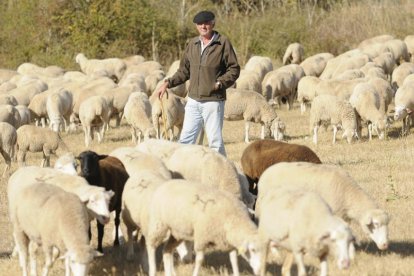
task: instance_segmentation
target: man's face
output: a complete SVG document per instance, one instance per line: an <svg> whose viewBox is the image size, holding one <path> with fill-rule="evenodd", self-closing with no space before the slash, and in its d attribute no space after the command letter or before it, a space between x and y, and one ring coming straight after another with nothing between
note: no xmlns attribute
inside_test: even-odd
<svg viewBox="0 0 414 276"><path fill-rule="evenodd" d="M204 22L197 24L196 23L197 29L198 31L201 36L209 36L212 32L214 25L214 21L207 21L209 22Z"/></svg>

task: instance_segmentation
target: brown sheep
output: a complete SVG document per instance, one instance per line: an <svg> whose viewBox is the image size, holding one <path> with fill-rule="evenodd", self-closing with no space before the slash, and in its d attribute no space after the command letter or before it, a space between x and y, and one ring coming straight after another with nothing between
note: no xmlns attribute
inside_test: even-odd
<svg viewBox="0 0 414 276"><path fill-rule="evenodd" d="M241 163L243 171L249 182L249 191L255 195L257 195L258 188L257 185L260 177L265 170L272 165L281 162L298 162L300 161L321 164L322 163L318 156L309 148L307 146L266 139L264 140L258 140L250 144L243 152L241 159Z"/></svg>

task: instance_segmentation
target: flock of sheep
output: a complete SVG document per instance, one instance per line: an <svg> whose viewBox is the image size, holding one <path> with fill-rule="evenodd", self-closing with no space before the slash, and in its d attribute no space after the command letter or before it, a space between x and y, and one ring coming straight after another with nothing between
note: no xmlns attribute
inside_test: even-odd
<svg viewBox="0 0 414 276"><path fill-rule="evenodd" d="M93 258L101 254L104 225L110 221L110 212L115 211L115 245L119 245L120 223L124 223L127 229L127 259L134 259L134 242L140 237L139 248L146 248L146 255L139 260L148 275L156 275L156 248L163 245L164 274L174 275L173 253L176 249L182 261L195 259L194 275L198 275L207 248L228 251L233 273L238 276L237 254L243 255L255 274L266 274L267 254L282 249L289 251L282 268L282 273L288 275L294 258L300 275L306 275L303 257L306 253L320 259L320 275L328 275L327 256L334 251L339 269L348 269L354 256L354 236L347 220L354 220L382 251L388 247L388 215L341 167L322 164L317 155L307 147L283 142L286 126L276 113L276 108L286 104L289 110L297 100L303 113L311 104L309 125L315 145L318 141L318 129L321 125L333 127L333 144L339 129L350 144L355 137L361 139L363 122L367 125L370 140L375 133L383 140L392 121L403 119L403 133L408 133L414 102L414 36L407 36L404 41L386 34L362 41L357 48L335 57L329 53L321 53L304 59L304 49L298 42L288 46L280 68L274 69L270 58L254 55L246 64L234 87L227 89L225 120L245 120L244 142L250 143L249 122L261 123L261 139L250 144L243 153L240 167L218 153L200 145L182 145L175 142L182 127L186 101L186 84L170 89L169 96L160 99L152 93L163 80L175 72L179 61L174 62L166 74L159 62L146 60L141 56L104 59L88 59L81 53L75 57L82 71L66 71L58 66L41 67L26 62L15 70L0 69L0 150L6 162L4 176L9 175L11 162L16 158L20 168L9 176L7 194L15 248L24 275L36 275L36 253L39 246L45 255L44 276L58 256L64 259L67 275L86 275ZM86 151L77 156L63 154L50 169L50 155L59 148L70 151L60 137L60 131L75 132L80 125L83 129L86 149L93 142L95 134L99 143L104 142L105 132L115 129L108 123L115 118L116 128L124 119L130 127L132 140L137 146L117 148L107 155ZM92 219L98 219L98 252L91 249L89 224ZM25 165L27 151L44 153L41 168ZM387 115L390 102L396 103L393 118Z"/></svg>

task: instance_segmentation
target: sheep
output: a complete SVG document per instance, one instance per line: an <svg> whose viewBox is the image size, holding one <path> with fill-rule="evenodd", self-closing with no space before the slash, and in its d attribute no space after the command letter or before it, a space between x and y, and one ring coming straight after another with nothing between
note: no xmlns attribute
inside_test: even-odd
<svg viewBox="0 0 414 276"><path fill-rule="evenodd" d="M123 164L127 172L130 176L134 175L134 174L143 170L148 170L155 171L162 177L168 179L172 177L171 173L162 160L158 157L150 152L140 151L142 150L138 149L141 145L150 145L146 142L154 140L155 143L161 140L150 139L145 142L141 143L137 148L131 147L119 147L109 153L109 155L118 158Z"/></svg>
<svg viewBox="0 0 414 276"><path fill-rule="evenodd" d="M72 112L72 106L73 96L71 92L65 89L61 89L52 93L47 97L46 104L46 108L49 119L49 125L52 130L58 133L62 128L67 131L69 123L69 119Z"/></svg>
<svg viewBox="0 0 414 276"><path fill-rule="evenodd" d="M31 114L31 118L35 121L36 126L42 125L42 127L46 127L46 119L48 118L46 104L48 96L56 91L55 89L49 89L43 92L44 93L37 94L32 98L28 106L29 110Z"/></svg>
<svg viewBox="0 0 414 276"><path fill-rule="evenodd" d="M268 168L262 175L259 181L258 201L272 189L279 187L286 187L298 189L305 191L312 191L318 193L328 204L332 210L333 214L343 218L348 218L357 222L362 228L363 232L369 236L376 244L379 249L383 250L388 247L388 230L389 216L385 211L380 209L374 201L356 182L345 170L338 166L322 164L315 164L303 162L282 162L274 165Z"/></svg>
<svg viewBox="0 0 414 276"><path fill-rule="evenodd" d="M365 76L364 72L359 69L350 69L348 70L347 70L334 77L334 79L339 80L349 80L361 78L364 78Z"/></svg>
<svg viewBox="0 0 414 276"><path fill-rule="evenodd" d="M355 86L359 84L367 81L366 79L358 78L359 79L347 80L343 81L334 79L324 80L321 81L316 85L315 90L316 91L315 96L318 96L323 94L327 94L334 95L338 97L343 100L348 100L353 92Z"/></svg>
<svg viewBox="0 0 414 276"><path fill-rule="evenodd" d="M286 50L282 60L284 65L291 64L300 64L302 61L304 57L304 50L303 46L299 43L293 43L289 45Z"/></svg>
<svg viewBox="0 0 414 276"><path fill-rule="evenodd" d="M314 76L305 76L299 81L297 91L298 89L297 95L297 99L301 106L301 112L302 116L305 113L307 104L310 104L315 97L317 84L320 82L320 79Z"/></svg>
<svg viewBox="0 0 414 276"><path fill-rule="evenodd" d="M131 56L130 56L122 58L122 60L126 63L127 67L134 65L140 64L141 63L145 61L145 57L144 57L141 55L133 55Z"/></svg>
<svg viewBox="0 0 414 276"><path fill-rule="evenodd" d="M414 62L414 35L407 35L404 39L405 44L406 42L408 52L410 56L411 62Z"/></svg>
<svg viewBox="0 0 414 276"><path fill-rule="evenodd" d="M171 142L174 138L174 125L178 130L177 137L179 137L182 129L184 118L186 99L176 95L174 93L170 93L161 99L159 99L158 94L154 93L149 100L151 104L151 111L152 121L154 125L156 132L156 137L160 138L164 136L169 138ZM160 125L164 123L164 119L166 124L163 129L168 132L163 135L160 129Z"/></svg>
<svg viewBox="0 0 414 276"><path fill-rule="evenodd" d="M378 66L383 69L384 73L389 76L391 77L393 71L396 64L395 61L393 54L390 52L386 52L379 55L379 56L373 59L373 62Z"/></svg>
<svg viewBox="0 0 414 276"><path fill-rule="evenodd" d="M357 121L358 127L357 134L361 139L361 130L362 126L360 121L362 120L368 124L368 132L369 140L372 140L372 131L374 130L378 135L380 139L386 138L386 132L389 125L387 117L385 113L385 109L379 107L386 105L381 101L385 101L376 90L374 86L368 83L360 83L355 87L353 92L349 100L350 103L355 110L357 114Z"/></svg>
<svg viewBox="0 0 414 276"><path fill-rule="evenodd" d="M310 112L310 120L309 125L310 133L313 134L313 141L316 145L318 141L318 135L317 137L318 130L321 125L327 126L332 124L333 130L333 139L332 143L335 144L336 140L336 135L339 127L344 130L342 137L346 137L348 144L352 142L353 138L357 136L357 118L352 105L347 100L342 100L336 96L330 95L319 95L313 100Z"/></svg>
<svg viewBox="0 0 414 276"><path fill-rule="evenodd" d="M37 246L41 244L45 257L45 264L43 270L43 275L47 275L54 261L53 254L53 248L57 248L61 252L65 252L66 266L66 275L70 275L70 270L76 275L88 275L88 265L96 254L89 245L88 232L88 215L85 207L78 197L55 186L34 181L31 185L23 184L22 187L11 187L11 183L17 186L21 183L14 183L9 181L8 190L19 190L14 193L8 193L10 217L13 225L13 235L15 239L19 253L20 264L23 271L23 275L27 275L27 256L28 250L30 257L30 271L31 275L36 275L36 261L35 257ZM10 194L14 195L12 198Z"/></svg>
<svg viewBox="0 0 414 276"><path fill-rule="evenodd" d="M241 157L241 165L249 183L249 189L250 193L257 195L258 188L257 185L262 174L267 168L274 164L281 162L294 162L298 161L309 162L318 164L322 163L320 159L315 152L310 149L309 147L302 145L270 140L260 140L252 142L249 146L247 146L244 150Z"/></svg>
<svg viewBox="0 0 414 276"><path fill-rule="evenodd" d="M258 245L258 238L257 227L251 220L246 207L234 197L225 192L218 191L200 183L177 179L164 182L154 193L149 207L150 211L146 243L149 261L149 275L155 275L156 271L155 262L155 248L165 241L163 253L164 266L166 275L174 275L172 252L181 241L194 241L194 249L196 253L196 261L193 275L198 275L204 258L204 251L212 245L219 250L230 251L230 258L234 275L239 275L237 260L237 253L241 254L249 263L255 275L259 272L261 249ZM183 214L182 210L186 210Z"/></svg>
<svg viewBox="0 0 414 276"><path fill-rule="evenodd" d="M365 46L375 43L382 43L387 41L390 40L394 39L394 36L386 34L382 35L380 35L366 39L360 42L358 46L358 48L362 48Z"/></svg>
<svg viewBox="0 0 414 276"><path fill-rule="evenodd" d="M17 139L17 135L16 130L13 126L8 123L4 122L0 122L0 152L4 159L6 164L5 168L3 172L2 176L5 177L7 176L11 166L11 160L13 156L14 158L14 150Z"/></svg>
<svg viewBox="0 0 414 276"><path fill-rule="evenodd" d="M112 189L115 193L111 200L109 207L109 211L115 211L115 235L114 246L119 245L119 235L120 216L122 203L121 199L125 183L129 176L122 162L116 157L105 155L100 155L92 151L84 151L76 158L80 160L80 175L86 179L88 183L95 186L103 187L108 191ZM98 233L98 251L103 253L102 243L104 232L104 225L98 221L97 225Z"/></svg>
<svg viewBox="0 0 414 276"><path fill-rule="evenodd" d="M306 76L312 76L319 77L322 73L326 67L327 63L330 59L334 58L334 55L330 53L320 53L314 55L307 58L303 61L300 64L304 71Z"/></svg>
<svg viewBox="0 0 414 276"><path fill-rule="evenodd" d="M44 82L40 80L32 80L26 84L19 86L14 89L10 90L8 93L14 96L19 104L29 106L30 102L35 95L47 90L48 89L48 85Z"/></svg>
<svg viewBox="0 0 414 276"><path fill-rule="evenodd" d="M148 139L136 147L137 150L154 155L160 158L171 172L174 178L182 178L197 181L216 188L222 190L229 192L244 202L248 204L250 195L243 194L244 189L241 186L236 168L232 162L212 149L199 145L177 143L164 140ZM187 162L183 163L182 160L187 160L191 158L192 162ZM216 180L213 181L212 175Z"/></svg>
<svg viewBox="0 0 414 276"><path fill-rule="evenodd" d="M12 95L6 94L0 94L0 105L11 105L15 106L18 105L16 98Z"/></svg>
<svg viewBox="0 0 414 276"><path fill-rule="evenodd" d="M285 140L284 139L286 131L286 126L284 122L279 118L281 117L277 117L274 121L273 119L270 129L271 133L271 137L275 138L273 139L279 141Z"/></svg>
<svg viewBox="0 0 414 276"><path fill-rule="evenodd" d="M252 90L259 93L260 94L262 94L260 76L255 71L247 70L241 70L239 78L237 79L235 84L235 88L239 89L248 90Z"/></svg>
<svg viewBox="0 0 414 276"><path fill-rule="evenodd" d="M369 78L368 83L374 87L375 91L377 91L382 99L381 101L380 99L380 106L379 110L384 113L387 113L388 109L388 107L391 103L393 100L394 96L394 92L390 83L386 80L376 77L378 78Z"/></svg>
<svg viewBox="0 0 414 276"><path fill-rule="evenodd" d="M113 99L108 99L102 96L92 96L82 102L79 108L79 118L83 128L85 136L85 146L89 148L90 141L94 139L94 132L97 132L98 142L99 143L103 142L105 131L109 122L110 117L113 103Z"/></svg>
<svg viewBox="0 0 414 276"><path fill-rule="evenodd" d="M59 157L55 162L53 168L58 171L71 175L78 175L77 169L78 165L75 156L72 152L67 152Z"/></svg>
<svg viewBox="0 0 414 276"><path fill-rule="evenodd" d="M125 75L127 75L131 73L139 73L143 75L144 75L145 79L149 74L150 76L151 72L158 70L163 70L163 67L159 62L150 60L152 61L145 61L141 63L135 65L129 66L125 72Z"/></svg>
<svg viewBox="0 0 414 276"><path fill-rule="evenodd" d="M334 71L332 75L333 79L339 75L347 70L354 69L358 69L365 65L368 62L372 60L366 55L362 54L348 58L346 58L342 59L342 60Z"/></svg>
<svg viewBox="0 0 414 276"><path fill-rule="evenodd" d="M39 77L43 77L41 76L55 78L61 76L65 73L64 69L57 66L49 66L45 68L32 63L24 63L20 65L19 65L16 71L20 74L23 75L31 75Z"/></svg>
<svg viewBox="0 0 414 276"><path fill-rule="evenodd" d="M299 189L286 189L274 188L268 190L266 194L261 197L256 206L255 216L259 221L258 231L264 250L262 258L261 273L264 276L266 272L266 259L269 246L280 248L285 248L292 252L286 258L282 268L282 275L290 275L290 270L292 262L292 254L294 255L298 269L298 275L306 275L306 271L303 259L305 254L308 253L313 257L317 257L320 261L320 275L328 276L328 267L327 258L332 246L336 250L337 266L341 269L347 269L350 264L350 252L353 253L353 235L347 223L340 218L333 215L331 210L327 203L316 192L303 191Z"/></svg>
<svg viewBox="0 0 414 276"><path fill-rule="evenodd" d="M118 83L119 88L120 87L130 87L131 91L138 92L146 92L147 90L146 84L145 81L145 76L139 73L131 73L127 75Z"/></svg>
<svg viewBox="0 0 414 276"><path fill-rule="evenodd" d="M131 128L132 142L136 144L141 142L141 136L144 136L144 140L152 137L156 137L156 130L153 125L151 118L152 114L150 101L145 93L141 92L135 92L130 94L130 95L124 109L124 116Z"/></svg>
<svg viewBox="0 0 414 276"><path fill-rule="evenodd" d="M0 92L2 93L7 92L16 88L17 88L17 85L9 81L8 81L1 83L0 81Z"/></svg>
<svg viewBox="0 0 414 276"><path fill-rule="evenodd" d="M16 105L15 107L17 110L20 116L20 126L23 125L30 124L31 122L31 113L28 107L23 105Z"/></svg>
<svg viewBox="0 0 414 276"><path fill-rule="evenodd" d="M68 166L73 166L73 158L71 164L65 163L68 165L65 170L56 165L57 168L40 168L36 166L29 166L20 168L12 174L8 182L17 185L21 185L16 183L31 183L38 182L46 184L54 185L66 191L74 194L78 196L82 202L84 202L89 214L89 220L96 219L101 223L105 224L109 222L110 213L108 209L109 203L114 194L114 191L107 191L103 188L90 185L88 183L83 177L78 176L74 167L67 171ZM66 156L58 161L62 164L63 160L70 157Z"/></svg>
<svg viewBox="0 0 414 276"><path fill-rule="evenodd" d="M0 84L2 84L8 81L13 77L20 74L17 71L13 70L6 69L0 68Z"/></svg>
<svg viewBox="0 0 414 276"><path fill-rule="evenodd" d="M249 59L246 63L244 69L247 71L252 71L258 74L260 82L264 80L263 79L267 73L273 70L273 66L272 61L269 57L259 56L253 56L249 58Z"/></svg>
<svg viewBox="0 0 414 276"><path fill-rule="evenodd" d="M118 58L96 59L87 59L83 53L78 53L75 60L79 65L82 71L87 75L92 75L102 70L107 71L109 76L116 79L116 82L119 82L127 68L126 64L123 60Z"/></svg>
<svg viewBox="0 0 414 276"><path fill-rule="evenodd" d="M414 63L406 62L407 63L403 63L393 70L392 77L391 77L393 89L396 90L400 87L402 86L404 80L408 75L413 74L414 74Z"/></svg>
<svg viewBox="0 0 414 276"><path fill-rule="evenodd" d="M145 77L145 82L147 90L147 92L146 90L148 96L152 95L153 91L155 91L159 82L165 78L165 72L162 70L153 70L149 75Z"/></svg>
<svg viewBox="0 0 414 276"><path fill-rule="evenodd" d="M50 166L50 154L54 153L59 147L66 151L67 151L67 147L59 135L59 134L51 130L38 127L31 125L23 125L17 129L17 140L16 144L17 152L17 159L19 166L25 166L25 160L27 151L34 152L43 152L43 158L40 167Z"/></svg>
<svg viewBox="0 0 414 276"><path fill-rule="evenodd" d="M409 62L410 58L406 43L403 41L399 39L393 39L387 41L383 43L383 47L384 51L388 51L392 53L396 64L400 66L402 60L402 62Z"/></svg>
<svg viewBox="0 0 414 276"><path fill-rule="evenodd" d="M8 123L17 129L18 128L20 127L21 123L21 119L20 114L16 108L12 105L0 105L0 122L6 122Z"/></svg>
<svg viewBox="0 0 414 276"><path fill-rule="evenodd" d="M149 207L151 203L152 196L158 187L171 178L172 177L166 178L157 173L156 170L148 169L144 169L135 172L135 174L129 178L125 184L122 200L122 214L121 212L122 221L125 225L127 229L128 240L127 245L127 260L132 260L134 256L134 251L133 240L134 242L133 231L139 230L144 237L148 237L148 227L150 212Z"/></svg>
<svg viewBox="0 0 414 276"><path fill-rule="evenodd" d="M262 83L262 94L268 101L271 100L278 103L279 107L281 107L282 99L287 98L287 107L288 111L292 107L295 96L296 79L292 72L285 71L279 70L275 70L266 74L266 75Z"/></svg>
<svg viewBox="0 0 414 276"><path fill-rule="evenodd" d="M235 89L230 88L226 90L227 98L224 113L224 119L229 120L239 120L243 119L245 122L245 134L244 141L249 144L249 128L250 130L249 122L260 123L262 127L261 130L261 139L265 139L265 136L269 136L272 123L277 117L276 113L263 96L254 91L249 90ZM279 139L275 135L274 139Z"/></svg>
<svg viewBox="0 0 414 276"><path fill-rule="evenodd" d="M411 113L414 108L414 99L412 91L414 90L414 82L410 82L397 89L395 96L395 106L394 119L395 121L403 119L402 134L407 134L410 129L410 123L409 117L411 117Z"/></svg>

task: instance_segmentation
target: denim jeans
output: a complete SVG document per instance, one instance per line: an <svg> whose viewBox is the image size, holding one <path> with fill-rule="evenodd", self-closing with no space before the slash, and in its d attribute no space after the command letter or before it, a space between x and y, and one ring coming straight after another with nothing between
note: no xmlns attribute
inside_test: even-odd
<svg viewBox="0 0 414 276"><path fill-rule="evenodd" d="M198 101L188 98L185 108L185 114L183 128L180 137L180 143L187 144L195 144L201 129L204 126L208 141L209 147L225 156L226 156L222 134L224 114L224 109L225 101L205 101L207 102Z"/></svg>

